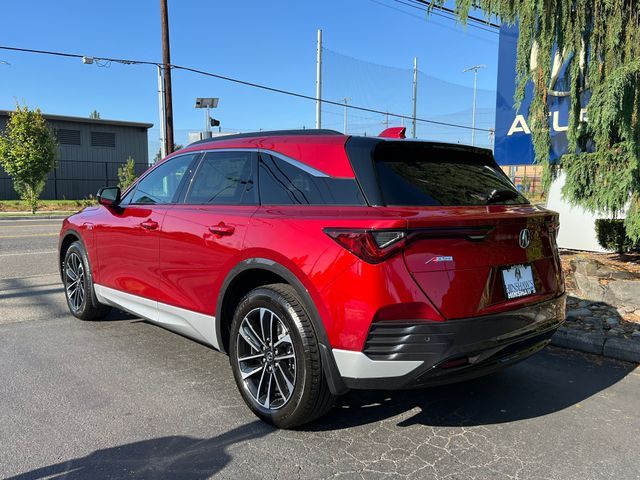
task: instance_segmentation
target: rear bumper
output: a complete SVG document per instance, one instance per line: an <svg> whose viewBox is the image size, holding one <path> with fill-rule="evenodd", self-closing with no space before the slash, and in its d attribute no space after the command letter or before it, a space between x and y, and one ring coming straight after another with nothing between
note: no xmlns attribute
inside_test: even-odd
<svg viewBox="0 0 640 480"><path fill-rule="evenodd" d="M355 389L385 389L414 388L456 382L484 375L517 362L542 349L565 319L565 295L520 309L481 317L440 322L417 320L378 322L371 326L363 352L356 352L334 349L333 353L340 375L347 387Z"/></svg>

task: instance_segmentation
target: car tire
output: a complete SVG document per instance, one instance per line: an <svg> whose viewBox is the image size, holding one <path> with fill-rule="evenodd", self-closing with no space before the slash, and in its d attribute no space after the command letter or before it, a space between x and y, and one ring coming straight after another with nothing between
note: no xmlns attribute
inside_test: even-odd
<svg viewBox="0 0 640 480"><path fill-rule="evenodd" d="M289 284L272 284L251 290L240 302L235 312L230 331L230 361L236 383L245 403L259 418L280 428L292 428L309 422L325 414L333 405L335 397L330 391L323 372L318 339L310 319L296 291Z"/></svg>
<svg viewBox="0 0 640 480"><path fill-rule="evenodd" d="M74 316L82 320L100 320L107 316L112 307L99 303L95 294L89 260L85 249L81 242L77 241L70 245L66 253L62 266L62 277L65 290L65 296L69 309Z"/></svg>

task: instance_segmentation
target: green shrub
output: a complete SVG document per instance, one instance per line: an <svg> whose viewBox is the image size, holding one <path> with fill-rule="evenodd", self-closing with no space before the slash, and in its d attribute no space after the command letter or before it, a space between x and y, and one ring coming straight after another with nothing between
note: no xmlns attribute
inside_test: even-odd
<svg viewBox="0 0 640 480"><path fill-rule="evenodd" d="M617 253L640 252L640 242L636 242L629 238L625 230L624 220L618 219L596 219L595 224L598 242L604 249L616 251Z"/></svg>
<svg viewBox="0 0 640 480"><path fill-rule="evenodd" d="M135 161L132 157L128 157L126 163L122 165L118 168L118 177L119 181L118 185L122 191L123 191L138 178L135 173Z"/></svg>

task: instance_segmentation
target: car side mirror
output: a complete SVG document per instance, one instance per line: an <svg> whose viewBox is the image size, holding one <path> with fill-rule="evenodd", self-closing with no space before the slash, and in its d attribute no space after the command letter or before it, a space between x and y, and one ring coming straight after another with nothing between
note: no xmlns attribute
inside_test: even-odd
<svg viewBox="0 0 640 480"><path fill-rule="evenodd" d="M119 187L104 187L99 190L97 194L97 200L99 204L109 207L116 206L120 203L121 199L121 191Z"/></svg>

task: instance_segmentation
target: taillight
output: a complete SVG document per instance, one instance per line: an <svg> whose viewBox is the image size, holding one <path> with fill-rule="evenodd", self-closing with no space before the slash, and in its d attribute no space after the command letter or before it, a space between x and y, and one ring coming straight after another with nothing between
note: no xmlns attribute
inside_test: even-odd
<svg viewBox="0 0 640 480"><path fill-rule="evenodd" d="M402 250L406 237L406 231L402 230L375 230L353 229L332 229L328 228L323 231L342 246L366 262L374 264L380 263Z"/></svg>

